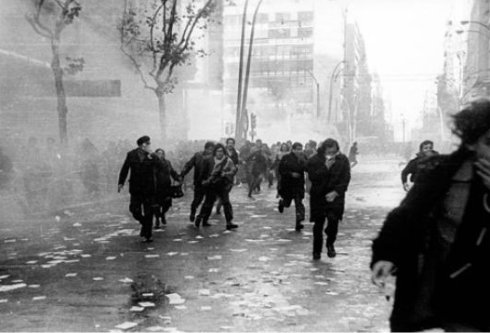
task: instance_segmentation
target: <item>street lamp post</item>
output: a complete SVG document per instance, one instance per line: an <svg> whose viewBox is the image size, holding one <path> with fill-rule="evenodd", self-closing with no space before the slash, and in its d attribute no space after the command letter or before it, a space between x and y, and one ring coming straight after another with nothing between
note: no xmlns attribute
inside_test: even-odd
<svg viewBox="0 0 490 333"><path fill-rule="evenodd" d="M346 61L342 60L335 66L330 78L329 97L329 101L328 114L327 121L330 122L331 118L332 100L333 91L333 87L334 77L336 77L336 71L339 69L340 65L344 63Z"/></svg>
<svg viewBox="0 0 490 333"><path fill-rule="evenodd" d="M320 85L318 81L314 75L311 71L307 71L313 79L314 80L316 85L317 99L317 118L320 118L321 113L320 102Z"/></svg>
<svg viewBox="0 0 490 333"><path fill-rule="evenodd" d="M481 22L477 21L465 20L463 20L459 22L463 25L472 24L476 24L483 27L489 31L490 31L490 27L487 25Z"/></svg>

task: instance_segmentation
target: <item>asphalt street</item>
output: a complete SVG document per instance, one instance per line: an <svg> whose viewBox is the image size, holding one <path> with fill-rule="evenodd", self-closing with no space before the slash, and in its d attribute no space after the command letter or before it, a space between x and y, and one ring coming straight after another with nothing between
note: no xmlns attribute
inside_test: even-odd
<svg viewBox="0 0 490 333"><path fill-rule="evenodd" d="M399 179L399 165L395 160L362 161L353 171L353 178L348 194L345 216L336 245L338 257L331 259L324 254L320 261L312 261L312 225L308 222L302 232L294 231L294 208L288 209L282 215L278 213L275 189L266 189L253 200L247 199L245 187L234 188L231 196L238 230L226 231L223 216L213 216L211 227L196 229L188 220L189 204L193 194L189 191L183 199L177 200L167 217L168 225L155 232L153 244L140 243L139 226L128 214L129 195L123 194L111 201L67 210L55 217L25 220L9 218L2 222L0 238L0 331L7 331L324 331L388 331L388 318L391 306L384 292L371 284L369 266L371 241L376 235L387 212L397 204L404 194Z"/></svg>

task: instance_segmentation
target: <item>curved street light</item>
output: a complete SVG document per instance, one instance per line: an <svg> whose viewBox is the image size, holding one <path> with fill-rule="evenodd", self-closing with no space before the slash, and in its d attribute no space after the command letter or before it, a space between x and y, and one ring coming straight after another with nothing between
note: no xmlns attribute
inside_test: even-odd
<svg viewBox="0 0 490 333"><path fill-rule="evenodd" d="M336 73L340 66L342 64L346 62L345 60L342 60L335 66L333 71L332 72L330 80L329 99L329 104L327 120L330 124L331 115L332 99L333 90L333 86L334 78L336 79L338 75L338 73Z"/></svg>
<svg viewBox="0 0 490 333"><path fill-rule="evenodd" d="M463 20L459 22L463 25L472 24L476 24L483 27L489 31L490 31L490 27L487 25L483 23L478 21L467 20Z"/></svg>
<svg viewBox="0 0 490 333"><path fill-rule="evenodd" d="M320 85L317 79L313 73L311 73L313 72L309 70L307 71L313 79L316 85L317 91L317 118L320 118L321 111L320 110Z"/></svg>

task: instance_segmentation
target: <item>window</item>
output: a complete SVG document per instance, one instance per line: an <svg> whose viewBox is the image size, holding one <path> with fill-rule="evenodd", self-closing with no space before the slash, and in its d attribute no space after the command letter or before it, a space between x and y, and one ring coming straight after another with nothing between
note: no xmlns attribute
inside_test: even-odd
<svg viewBox="0 0 490 333"><path fill-rule="evenodd" d="M313 36L313 28L299 28L298 31L298 37L301 38L309 38Z"/></svg>
<svg viewBox="0 0 490 333"><path fill-rule="evenodd" d="M282 24L283 24L291 19L291 15L288 13L276 13L275 17L276 21Z"/></svg>
<svg viewBox="0 0 490 333"><path fill-rule="evenodd" d="M289 29L286 28L282 29L273 29L269 30L269 38L289 38L291 35L291 30Z"/></svg>
<svg viewBox="0 0 490 333"><path fill-rule="evenodd" d="M314 13L311 11L307 11L309 12L299 12L298 15L298 20L300 24L305 23L311 23L314 19Z"/></svg>

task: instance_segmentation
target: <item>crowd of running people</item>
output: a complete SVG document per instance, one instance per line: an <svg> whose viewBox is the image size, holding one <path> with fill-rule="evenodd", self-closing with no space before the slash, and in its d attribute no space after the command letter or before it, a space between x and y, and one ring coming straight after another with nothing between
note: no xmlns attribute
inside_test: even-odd
<svg viewBox="0 0 490 333"><path fill-rule="evenodd" d="M187 175L193 170L193 198L190 208L189 219L196 228L210 226L209 219L215 206L218 214L224 211L227 230L237 229L238 225L233 222L234 216L230 193L233 187L247 185L249 198L254 201L254 194L260 193L263 186L272 187L277 179L278 210L280 214L294 202L296 211L296 229L299 233L304 228L305 208L303 201L305 197L306 181L310 181L310 222L314 222L314 234L313 255L314 259L320 259L323 246L324 224L328 223L325 232L327 236L326 245L328 256L335 257L336 253L334 245L337 236L339 222L343 217L346 193L350 180L351 162L347 156L341 153L339 143L333 139L327 139L319 145L312 140L304 146L298 142L277 143L270 147L258 140L254 143L247 142L237 151L234 138L228 138L224 143L205 142L204 149L197 152L178 170L170 163L162 149L152 151L150 137L144 136L137 140L137 148L128 152L119 176L118 191L123 188L129 173L130 209L135 219L141 223L140 236L147 242L152 242L152 229L166 223L165 214L172 205L172 199L183 195L180 187Z"/></svg>

